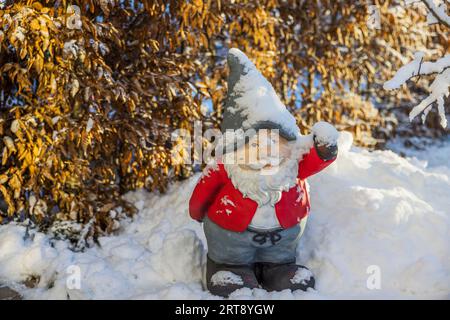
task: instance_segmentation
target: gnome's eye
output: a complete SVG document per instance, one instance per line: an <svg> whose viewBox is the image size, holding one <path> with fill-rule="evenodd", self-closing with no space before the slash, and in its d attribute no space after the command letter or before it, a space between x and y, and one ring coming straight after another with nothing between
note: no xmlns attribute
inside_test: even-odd
<svg viewBox="0 0 450 320"><path fill-rule="evenodd" d="M258 146L257 143L252 143L251 146L253 147L257 147Z"/></svg>

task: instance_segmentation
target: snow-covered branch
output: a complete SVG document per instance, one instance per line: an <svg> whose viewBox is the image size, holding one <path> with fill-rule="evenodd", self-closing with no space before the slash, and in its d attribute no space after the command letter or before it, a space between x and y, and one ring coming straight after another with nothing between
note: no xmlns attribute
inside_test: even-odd
<svg viewBox="0 0 450 320"><path fill-rule="evenodd" d="M445 97L448 97L449 93L450 79L450 65L442 71L444 72L438 74L434 80L430 87L432 93L420 103L411 110L410 115L410 120L413 120L415 117L423 112L422 120L425 121L426 117L434 102L437 102L438 111L440 116L440 123L443 128L447 127L447 122L445 113L445 109L444 105Z"/></svg>
<svg viewBox="0 0 450 320"><path fill-rule="evenodd" d="M446 10L446 6L443 2L440 6L436 6L436 5L433 0L422 0L422 1L425 5L429 11L430 14L435 18L437 22L441 23L447 27L450 28L450 17L447 15Z"/></svg>
<svg viewBox="0 0 450 320"><path fill-rule="evenodd" d="M384 83L384 89L390 90L393 89L397 89L407 81L415 77L425 75L437 74L433 82L430 86L430 95L413 108L410 114L410 120L412 120L421 113L423 113L422 120L424 121L434 102L437 102L438 110L440 117L440 123L442 127L447 127L447 122L444 107L444 99L449 96L450 76L450 54L445 55L444 57L434 62L423 61L424 53L419 52L415 54L415 59L410 62L399 69L391 80Z"/></svg>
<svg viewBox="0 0 450 320"><path fill-rule="evenodd" d="M445 69L450 67L450 54L445 55L444 57L434 62L423 61L424 56L424 52L417 52L413 61L410 62L399 69L391 80L384 82L384 89L397 89L408 80L417 76L428 75L438 73L442 73Z"/></svg>
<svg viewBox="0 0 450 320"><path fill-rule="evenodd" d="M434 80L430 86L430 94L410 111L409 117L411 121L421 113L423 123L435 102L439 113L441 126L445 128L447 125L444 102L445 98L449 96L450 78L450 53L441 58L433 62L429 61L424 61L424 52L417 52L412 61L406 64L397 71L393 78L384 83L384 89L388 90L397 89L409 80L413 78L428 75L436 75ZM446 12L446 6L445 2L438 6L435 4L434 0L420 0L427 7L429 12L427 19L429 24L438 22L450 28L450 18ZM406 6L418 2L413 0L406 0Z"/></svg>

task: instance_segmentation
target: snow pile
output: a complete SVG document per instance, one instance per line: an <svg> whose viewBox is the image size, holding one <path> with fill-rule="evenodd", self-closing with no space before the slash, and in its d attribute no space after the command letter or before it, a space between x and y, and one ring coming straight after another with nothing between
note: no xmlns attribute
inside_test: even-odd
<svg viewBox="0 0 450 320"><path fill-rule="evenodd" d="M405 138L399 137L389 140L386 146L386 148L396 153L413 159L410 160L423 162L419 166L426 166L431 168L440 167L441 170L448 169L448 175L450 175L450 164L449 160L450 150L450 135L446 137L448 138L440 139L425 137L407 137L408 147L405 146Z"/></svg>
<svg viewBox="0 0 450 320"><path fill-rule="evenodd" d="M308 223L298 248L298 263L307 266L315 276L317 289L306 292L288 290L269 293L262 289L241 289L233 293L231 298L281 299L344 298L450 298L450 199L450 177L448 168L427 168L423 162L404 159L389 151L370 152L352 148L350 134L342 133L339 139L340 153L337 161L323 172L309 179L312 201L312 209ZM201 224L190 219L188 213L188 201L199 175L175 185L164 195L152 194L142 191L130 193L126 197L135 203L141 212L133 219L123 224L117 235L99 239L102 247L95 247L76 253L68 250L65 242L57 240L52 241L39 232L24 240L25 228L13 224L0 226L0 283L7 283L29 298L79 299L83 298L202 299L216 298L202 288L202 276L205 264L206 243ZM33 275L41 278L37 287L31 290L16 283ZM380 283L374 289L372 283Z"/></svg>

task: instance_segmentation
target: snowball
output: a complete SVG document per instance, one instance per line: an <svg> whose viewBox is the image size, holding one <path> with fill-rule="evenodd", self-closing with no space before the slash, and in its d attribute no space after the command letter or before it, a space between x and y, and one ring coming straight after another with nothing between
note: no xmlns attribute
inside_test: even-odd
<svg viewBox="0 0 450 320"><path fill-rule="evenodd" d="M316 138L316 141L322 144L331 145L335 145L339 136L339 132L330 124L326 122L322 121L320 121L313 125L312 130L312 131Z"/></svg>

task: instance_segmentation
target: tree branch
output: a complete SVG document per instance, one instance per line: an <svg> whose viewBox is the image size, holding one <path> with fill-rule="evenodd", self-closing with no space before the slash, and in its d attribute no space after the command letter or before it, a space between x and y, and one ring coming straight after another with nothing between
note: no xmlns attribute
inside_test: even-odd
<svg viewBox="0 0 450 320"><path fill-rule="evenodd" d="M392 79L384 83L384 89L390 90L399 88L403 84L407 81L417 76L425 75L440 74L450 67L450 53L441 58L433 62L427 61L423 61L424 54L421 52L417 52L415 55L415 59L405 65L398 70Z"/></svg>
<svg viewBox="0 0 450 320"><path fill-rule="evenodd" d="M446 14L445 9L441 9L434 4L433 0L422 0L422 1L431 13L437 20L440 23L444 25L448 28L450 28L450 17ZM445 1L443 5L444 7L445 5Z"/></svg>

